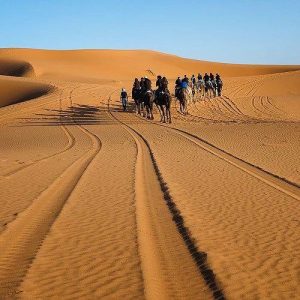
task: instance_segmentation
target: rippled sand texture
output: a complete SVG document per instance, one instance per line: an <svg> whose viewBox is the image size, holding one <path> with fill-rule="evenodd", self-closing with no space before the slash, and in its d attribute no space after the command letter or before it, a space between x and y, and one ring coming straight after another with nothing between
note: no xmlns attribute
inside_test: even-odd
<svg viewBox="0 0 300 300"><path fill-rule="evenodd" d="M300 293L300 206L300 66L264 66L230 65L189 60L149 51L56 51L1 49L0 55L0 299L261 299L296 299ZM149 121L136 115L132 103L127 113L121 112L119 93L122 86L131 89L131 82L134 77L147 74L153 80L158 73L166 74L172 83L178 75L210 71L218 72L224 76L224 94L218 98L198 97L189 105L187 117L180 114L178 104L173 98L172 107L173 124L161 124L155 108L155 121Z"/></svg>

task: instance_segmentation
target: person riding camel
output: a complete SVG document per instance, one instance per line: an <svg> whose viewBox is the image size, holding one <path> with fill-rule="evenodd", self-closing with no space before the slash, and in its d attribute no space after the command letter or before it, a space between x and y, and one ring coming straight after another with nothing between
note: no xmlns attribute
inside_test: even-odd
<svg viewBox="0 0 300 300"><path fill-rule="evenodd" d="M162 80L162 88L163 92L168 93L169 93L168 86L169 83L166 77L163 77Z"/></svg>
<svg viewBox="0 0 300 300"><path fill-rule="evenodd" d="M144 87L146 92L149 91L151 91L151 84L152 86L151 80L146 77L144 77Z"/></svg>
<svg viewBox="0 0 300 300"><path fill-rule="evenodd" d="M160 89L162 88L162 76L158 75L157 77L156 86L159 90Z"/></svg>
<svg viewBox="0 0 300 300"><path fill-rule="evenodd" d="M180 77L179 76L175 82L175 87L179 87L180 86L182 81Z"/></svg>
<svg viewBox="0 0 300 300"><path fill-rule="evenodd" d="M155 94L156 98L158 98L160 93L162 89L162 76L160 75L157 76L156 84L157 90L156 88Z"/></svg>
<svg viewBox="0 0 300 300"><path fill-rule="evenodd" d="M168 89L168 81L166 77L162 77L164 78L161 78L160 83L159 81L160 84L158 88L155 93L156 98L158 99L163 93L167 93L170 94L169 90Z"/></svg>
<svg viewBox="0 0 300 300"><path fill-rule="evenodd" d="M139 78L135 78L133 85L133 88L137 90L138 90L142 87L140 87L140 83L138 79Z"/></svg>
<svg viewBox="0 0 300 300"><path fill-rule="evenodd" d="M205 83L209 81L210 78L208 74L206 72L204 76L204 81Z"/></svg>
<svg viewBox="0 0 300 300"><path fill-rule="evenodd" d="M186 82L188 85L189 81L189 79L185 74L184 77L182 80L182 82Z"/></svg>
<svg viewBox="0 0 300 300"><path fill-rule="evenodd" d="M223 83L221 78L219 74L217 72L216 77L216 84L217 92L217 96L221 96L222 95Z"/></svg>
<svg viewBox="0 0 300 300"><path fill-rule="evenodd" d="M202 75L199 73L197 77L198 81L201 81L202 79Z"/></svg>
<svg viewBox="0 0 300 300"><path fill-rule="evenodd" d="M192 75L191 80L192 85L194 86L196 84L196 80L195 75Z"/></svg>
<svg viewBox="0 0 300 300"><path fill-rule="evenodd" d="M211 81L214 81L214 76L211 72L209 76Z"/></svg>
<svg viewBox="0 0 300 300"><path fill-rule="evenodd" d="M181 87L182 81L180 77L179 76L175 82L175 97L179 96L178 95L178 91L179 91Z"/></svg>
<svg viewBox="0 0 300 300"><path fill-rule="evenodd" d="M140 86L141 90L144 90L145 88L145 80L143 76L140 81Z"/></svg>

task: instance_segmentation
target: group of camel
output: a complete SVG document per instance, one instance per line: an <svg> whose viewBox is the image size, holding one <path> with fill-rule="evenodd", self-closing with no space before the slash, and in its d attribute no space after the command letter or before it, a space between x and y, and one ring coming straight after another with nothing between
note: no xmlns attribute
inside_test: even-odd
<svg viewBox="0 0 300 300"><path fill-rule="evenodd" d="M136 108L136 113L148 119L152 120L154 119L153 112L153 103L157 107L161 117L160 122L167 123L172 123L171 112L171 103L172 97L170 93L159 90L154 91L150 90L144 90L132 88L132 97L134 100ZM210 80L204 82L204 80L200 80L194 84L190 83L186 88L181 88L175 93L180 105L180 114L187 115L188 111L188 107L191 102L196 102L197 99L203 99L206 97L210 98L218 96L221 96L223 85L222 81Z"/></svg>

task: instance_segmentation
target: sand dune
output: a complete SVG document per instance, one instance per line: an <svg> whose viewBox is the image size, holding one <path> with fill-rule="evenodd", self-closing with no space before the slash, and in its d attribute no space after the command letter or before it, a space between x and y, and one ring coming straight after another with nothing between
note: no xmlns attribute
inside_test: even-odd
<svg viewBox="0 0 300 300"><path fill-rule="evenodd" d="M18 103L35 98L39 97L48 93L50 93L53 88L49 85L30 81L19 80L14 78L4 76L0 76L0 88L1 92L0 107Z"/></svg>
<svg viewBox="0 0 300 300"><path fill-rule="evenodd" d="M75 80L83 82L97 82L100 80L123 80L133 78L137 76L146 76L153 77L161 73L172 78L177 78L177 76L186 74L210 72L218 72L225 76L239 76L267 74L298 70L300 66L270 66L238 65L215 63L186 59L175 56L152 51L132 50L74 50L58 51L23 49L0 49L0 57L7 59L21 59L32 65L37 76L52 79L66 79Z"/></svg>
<svg viewBox="0 0 300 300"><path fill-rule="evenodd" d="M8 59L0 59L0 75L12 76L21 77L29 77L34 76L34 70L31 64L27 62L23 61Z"/></svg>
<svg viewBox="0 0 300 300"><path fill-rule="evenodd" d="M0 299L252 299L296 299L299 294L300 242L299 233L300 169L300 66L258 66L221 64L190 60L150 51L122 51L100 50L56 51L22 49L0 49L0 193ZM132 104L128 113L121 113L119 95L121 87L131 88L133 78L147 74L152 78L159 73L169 76L172 91L174 86L173 79L178 75L214 71L224 75L224 94L219 98L198 98L188 106L189 113L186 117L179 113L177 102L173 98L172 107L173 124L160 124L157 109L153 123L135 115Z"/></svg>

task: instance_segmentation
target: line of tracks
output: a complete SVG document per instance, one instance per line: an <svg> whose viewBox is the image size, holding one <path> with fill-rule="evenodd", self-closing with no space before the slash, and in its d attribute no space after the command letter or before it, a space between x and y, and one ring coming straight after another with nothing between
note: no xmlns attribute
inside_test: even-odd
<svg viewBox="0 0 300 300"><path fill-rule="evenodd" d="M51 185L42 192L32 203L26 210L19 214L17 218L7 226L6 230L0 235L0 298L14 297L19 292L18 288L36 256L38 251L52 226L73 191L90 164L101 150L101 140L92 132L80 125L76 124L77 128L83 132L91 141L92 147L83 154L79 158L63 171L63 173L53 181ZM76 141L72 141L62 152L51 155L53 156L65 153L72 148ZM25 167L29 167L39 161L35 161L30 165Z"/></svg>
<svg viewBox="0 0 300 300"><path fill-rule="evenodd" d="M204 150L208 152L248 174L256 178L274 188L300 202L300 196L299 185L265 170L260 167L250 163L242 159L237 157L230 153L216 146L200 137L190 133L184 130L168 125L160 124L152 121L146 120L138 116L138 118L151 123L157 126L163 127L173 131L200 147Z"/></svg>
<svg viewBox="0 0 300 300"><path fill-rule="evenodd" d="M143 135L131 126L117 118L110 108L111 97L114 92L109 96L107 105L108 109L108 114L115 120L131 135L135 142L137 147L136 180L136 195L138 235L142 268L143 272L146 298L151 299L181 299L180 294L187 289L187 285L192 283L185 281L189 278L183 278L180 270L184 264L183 259L188 253L192 258L197 269L206 285L208 293L206 297L211 297L214 299L225 299L225 296L219 284L215 274L207 262L207 254L198 248L182 216L170 194L167 184L162 176L150 145ZM168 239L165 238L174 230L179 234L178 237L172 240L172 244L168 244ZM172 221L166 214L162 222L158 222L157 215L161 215L161 219L166 206ZM179 255L180 248L184 241L185 254ZM168 225L168 229L164 228L169 222L174 223ZM168 253L163 254L164 249L168 249ZM202 281L198 280L199 288ZM177 241L179 236L181 236L181 241ZM176 253L172 252L172 249L176 249ZM191 262L186 262L186 266ZM175 292L172 296L171 291ZM148 182L152 182L151 186ZM160 235L162 237L159 242Z"/></svg>

